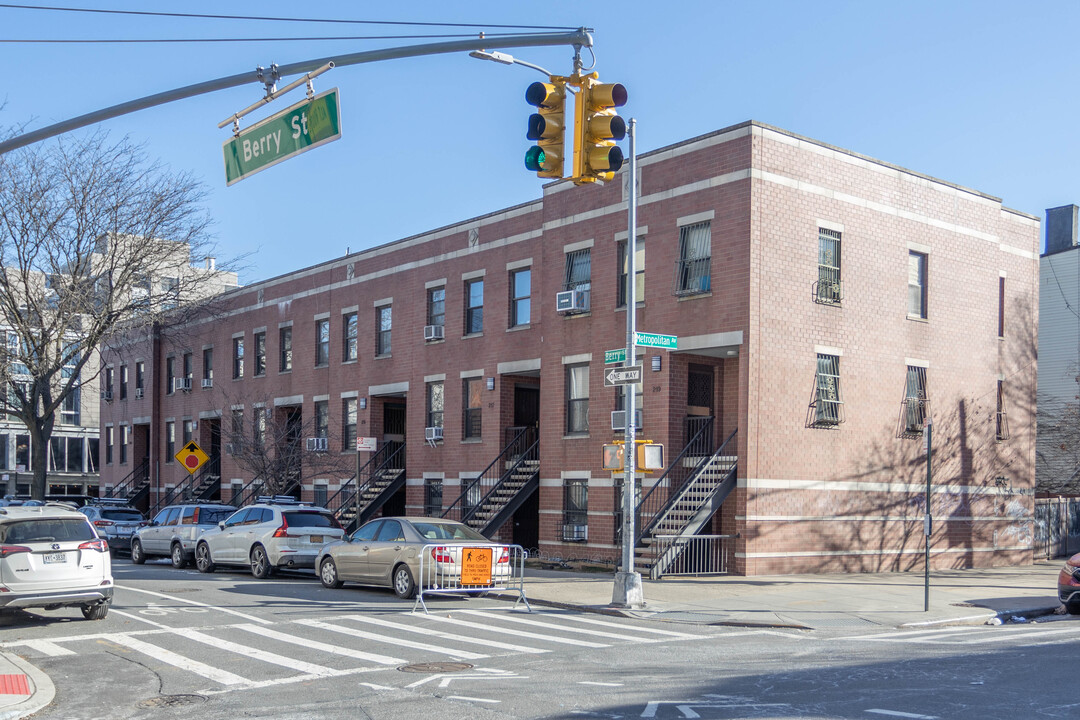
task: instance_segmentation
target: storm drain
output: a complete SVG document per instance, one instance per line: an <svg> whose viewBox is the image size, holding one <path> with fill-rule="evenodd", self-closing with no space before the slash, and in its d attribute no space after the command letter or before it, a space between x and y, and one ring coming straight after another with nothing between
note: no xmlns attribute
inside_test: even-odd
<svg viewBox="0 0 1080 720"><path fill-rule="evenodd" d="M465 671L473 668L473 664L458 662L431 662L429 663L419 663L401 666L397 668L400 671L414 673L444 673Z"/></svg>
<svg viewBox="0 0 1080 720"><path fill-rule="evenodd" d="M208 699L203 696L194 694L180 694L176 695L167 695L157 696L137 703L137 706L151 708L164 708L179 707L204 702Z"/></svg>

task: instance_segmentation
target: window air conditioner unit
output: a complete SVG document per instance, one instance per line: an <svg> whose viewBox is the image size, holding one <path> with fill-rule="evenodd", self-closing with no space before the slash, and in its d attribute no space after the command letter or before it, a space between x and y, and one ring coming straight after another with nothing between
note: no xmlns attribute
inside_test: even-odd
<svg viewBox="0 0 1080 720"><path fill-rule="evenodd" d="M626 410L618 410L611 413L611 429L617 431L621 431L625 430L626 420ZM642 418L643 420L642 409L638 408L635 411L635 428L640 429L643 425Z"/></svg>
<svg viewBox="0 0 1080 720"><path fill-rule="evenodd" d="M102 390L100 396L101 394L101 399L107 402L111 402L113 398L113 394L111 390Z"/></svg>
<svg viewBox="0 0 1080 720"><path fill-rule="evenodd" d="M588 526L584 525L564 524L563 529L563 540L571 542L587 541L587 532Z"/></svg>
<svg viewBox="0 0 1080 720"><path fill-rule="evenodd" d="M425 440L429 442L439 441L443 440L443 427L439 426L425 427Z"/></svg>
<svg viewBox="0 0 1080 720"><path fill-rule="evenodd" d="M425 341L440 340L444 339L444 334L445 330L443 325L427 325L424 329L424 337Z"/></svg>
<svg viewBox="0 0 1080 720"><path fill-rule="evenodd" d="M242 450L242 443L227 443L225 446L225 451L227 455L234 456L241 454Z"/></svg>
<svg viewBox="0 0 1080 720"><path fill-rule="evenodd" d="M191 392L191 379L185 377L173 378L173 390L178 391Z"/></svg>
<svg viewBox="0 0 1080 720"><path fill-rule="evenodd" d="M144 397L144 389L142 388L136 388L135 391L135 397L136 399L140 399Z"/></svg>
<svg viewBox="0 0 1080 720"><path fill-rule="evenodd" d="M570 312L578 312L589 311L590 307L590 295L588 285L574 289L560 292L556 296L557 312L563 313Z"/></svg>
<svg viewBox="0 0 1080 720"><path fill-rule="evenodd" d="M204 378L202 381L202 388L206 389L213 387L213 382L212 378Z"/></svg>
<svg viewBox="0 0 1080 720"><path fill-rule="evenodd" d="M315 452L324 452L328 450L328 439L323 437L316 437L314 438L307 438L306 445L308 451Z"/></svg>

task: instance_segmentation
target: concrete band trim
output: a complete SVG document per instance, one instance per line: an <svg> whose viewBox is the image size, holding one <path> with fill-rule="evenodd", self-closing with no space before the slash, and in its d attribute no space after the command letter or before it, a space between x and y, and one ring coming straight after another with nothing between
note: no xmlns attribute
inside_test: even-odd
<svg viewBox="0 0 1080 720"><path fill-rule="evenodd" d="M881 556L924 555L924 547L910 549L890 550L872 550L826 551L819 552L807 551L754 552L748 553L736 552L734 557L751 559L758 558L822 557L857 556ZM997 553L1011 551L1031 551L1032 545L1010 545L993 547L964 547L936 549L931 550L936 555L978 553Z"/></svg>
<svg viewBox="0 0 1080 720"><path fill-rule="evenodd" d="M750 489L783 489L805 491L872 492L911 493L925 493L925 483L893 483L856 481L738 478L736 487ZM944 494L962 494L996 496L1034 496L1034 488L1020 488L1002 489L971 485L932 485L931 489L933 493Z"/></svg>

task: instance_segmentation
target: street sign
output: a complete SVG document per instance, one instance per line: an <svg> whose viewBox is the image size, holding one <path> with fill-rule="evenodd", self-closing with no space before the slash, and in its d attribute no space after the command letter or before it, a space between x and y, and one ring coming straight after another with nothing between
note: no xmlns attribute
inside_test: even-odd
<svg viewBox="0 0 1080 720"><path fill-rule="evenodd" d="M189 441L173 456L190 474L194 474L209 458L199 445L193 441Z"/></svg>
<svg viewBox="0 0 1080 720"><path fill-rule="evenodd" d="M358 452L363 451L372 452L376 450L377 438L373 437L357 437L356 442L356 449Z"/></svg>
<svg viewBox="0 0 1080 720"><path fill-rule="evenodd" d="M635 342L637 345L667 349L677 349L677 336L651 333L635 332Z"/></svg>
<svg viewBox="0 0 1080 720"><path fill-rule="evenodd" d="M604 383L606 387L611 387L621 385L627 385L641 382L643 369L641 365L635 366L625 366L616 368L612 368L606 371L604 377Z"/></svg>
<svg viewBox="0 0 1080 720"><path fill-rule="evenodd" d="M465 586L486 586L491 584L492 566L492 550L489 546L484 548L472 547L461 547L461 556L460 585Z"/></svg>
<svg viewBox="0 0 1080 720"><path fill-rule="evenodd" d="M619 349L605 351L604 360L605 364L624 363L626 355L625 348L617 348Z"/></svg>
<svg viewBox="0 0 1080 720"><path fill-rule="evenodd" d="M305 100L244 130L223 144L227 187L264 169L313 148L341 138L339 101L336 87L309 100Z"/></svg>

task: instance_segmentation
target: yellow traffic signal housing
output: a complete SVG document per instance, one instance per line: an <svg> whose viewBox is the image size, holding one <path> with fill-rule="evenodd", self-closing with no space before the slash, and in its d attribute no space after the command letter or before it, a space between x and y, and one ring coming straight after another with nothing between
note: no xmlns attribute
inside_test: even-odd
<svg viewBox="0 0 1080 720"><path fill-rule="evenodd" d="M608 182L614 178L614 173L621 168L624 158L622 151L614 142L624 138L626 133L626 122L617 115L615 108L625 105L628 96L625 87L618 83L599 83L597 73L577 78L580 90L575 97L575 132L573 182L578 185L597 181Z"/></svg>
<svg viewBox="0 0 1080 720"><path fill-rule="evenodd" d="M538 108L538 112L531 115L528 123L527 138L537 143L528 150L525 157L525 167L542 178L562 178L565 135L565 77L550 76L550 83L536 82L527 87L525 98L528 103Z"/></svg>

